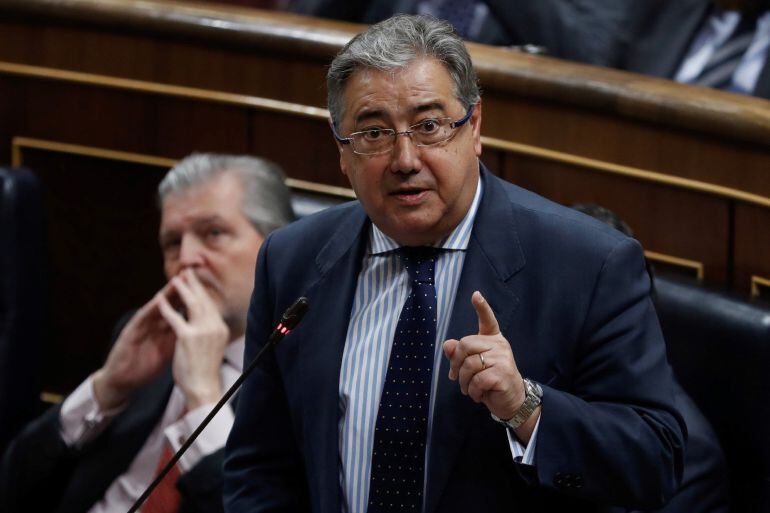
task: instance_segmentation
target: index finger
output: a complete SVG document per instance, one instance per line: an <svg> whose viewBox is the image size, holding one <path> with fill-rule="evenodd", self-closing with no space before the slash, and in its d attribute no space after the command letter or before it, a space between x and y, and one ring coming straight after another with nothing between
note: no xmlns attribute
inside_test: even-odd
<svg viewBox="0 0 770 513"><path fill-rule="evenodd" d="M479 328L478 335L498 335L500 332L498 323L491 307L479 291L475 291L472 296L472 303L477 313Z"/></svg>

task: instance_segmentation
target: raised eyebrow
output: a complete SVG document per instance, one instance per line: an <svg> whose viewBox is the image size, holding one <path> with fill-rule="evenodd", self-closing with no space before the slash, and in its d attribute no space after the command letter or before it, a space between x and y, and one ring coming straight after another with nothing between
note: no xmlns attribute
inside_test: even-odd
<svg viewBox="0 0 770 513"><path fill-rule="evenodd" d="M364 111L360 113L356 116L355 125L357 126L361 123L371 119L375 119L378 118L382 119L384 116L384 111L380 110L372 110L368 111Z"/></svg>
<svg viewBox="0 0 770 513"><path fill-rule="evenodd" d="M416 114L429 111L438 110L445 114L445 108L443 103L437 101L417 106L412 110Z"/></svg>
<svg viewBox="0 0 770 513"><path fill-rule="evenodd" d="M196 228L214 223L222 223L225 221L218 215L212 215L195 220L193 224Z"/></svg>

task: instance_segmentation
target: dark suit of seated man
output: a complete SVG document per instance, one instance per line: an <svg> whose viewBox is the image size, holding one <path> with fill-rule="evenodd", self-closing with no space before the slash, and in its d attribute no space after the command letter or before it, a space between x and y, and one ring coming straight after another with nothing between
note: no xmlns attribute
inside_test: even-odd
<svg viewBox="0 0 770 513"><path fill-rule="evenodd" d="M640 244L597 221L494 177L480 162L482 103L468 50L447 23L420 16L398 16L374 25L351 40L332 62L327 77L331 123L343 170L359 200L331 209L272 233L260 250L246 338L246 358L256 355L284 309L304 294L311 304L305 319L260 364L244 385L225 456L225 508L229 513L294 511L366 513L416 511L429 512L606 511L612 506L646 509L660 507L678 486L683 462L684 424L674 405L672 376L651 298Z"/></svg>
<svg viewBox="0 0 770 513"><path fill-rule="evenodd" d="M648 18L621 60L619 67L632 71L670 78L679 82L711 87L770 99L770 0L687 0L655 2L647 0L651 8Z"/></svg>
<svg viewBox="0 0 770 513"><path fill-rule="evenodd" d="M243 335L256 258L264 236L294 218L281 171L276 165L258 158L205 154L195 154L183 160L168 173L158 188L162 212L159 236L168 283L123 325L105 363L62 402L28 425L9 447L2 466L2 512L126 512L154 478L161 464L168 461L169 451L178 449L239 375L242 367ZM222 450L234 418L230 406L224 408L185 454L170 475L144 505L142 511L221 511ZM157 503L161 497L169 497L164 504Z"/></svg>

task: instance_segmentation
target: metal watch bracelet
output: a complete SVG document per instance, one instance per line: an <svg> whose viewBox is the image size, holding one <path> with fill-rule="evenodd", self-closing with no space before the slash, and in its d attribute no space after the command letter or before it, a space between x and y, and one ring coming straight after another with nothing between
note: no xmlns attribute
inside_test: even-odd
<svg viewBox="0 0 770 513"><path fill-rule="evenodd" d="M542 389L539 384L524 377L525 393L525 397L524 401L511 418L506 420L501 419L494 414L490 413L491 417L496 421L511 429L516 429L529 419L535 410L542 402Z"/></svg>

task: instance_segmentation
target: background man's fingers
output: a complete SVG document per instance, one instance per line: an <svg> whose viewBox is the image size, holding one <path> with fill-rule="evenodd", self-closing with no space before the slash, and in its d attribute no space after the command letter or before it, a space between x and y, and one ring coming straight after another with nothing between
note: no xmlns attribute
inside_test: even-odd
<svg viewBox="0 0 770 513"><path fill-rule="evenodd" d="M170 283L173 283L174 287L183 303L189 317L193 315L198 309L198 302L195 295L188 284L178 275L170 280Z"/></svg>
<svg viewBox="0 0 770 513"><path fill-rule="evenodd" d="M165 296L161 295L159 297L159 309L161 314L175 332L178 335L186 324L184 318L175 310L173 308L168 301Z"/></svg>
<svg viewBox="0 0 770 513"><path fill-rule="evenodd" d="M184 274L186 279L186 283L189 287L194 293L199 296L207 297L207 294L201 281L197 274L191 269L187 269Z"/></svg>
<svg viewBox="0 0 770 513"><path fill-rule="evenodd" d="M477 314L479 326L479 335L496 335L500 333L499 326L493 311L490 305L486 301L480 292L477 291L472 294L472 304L473 304Z"/></svg>

